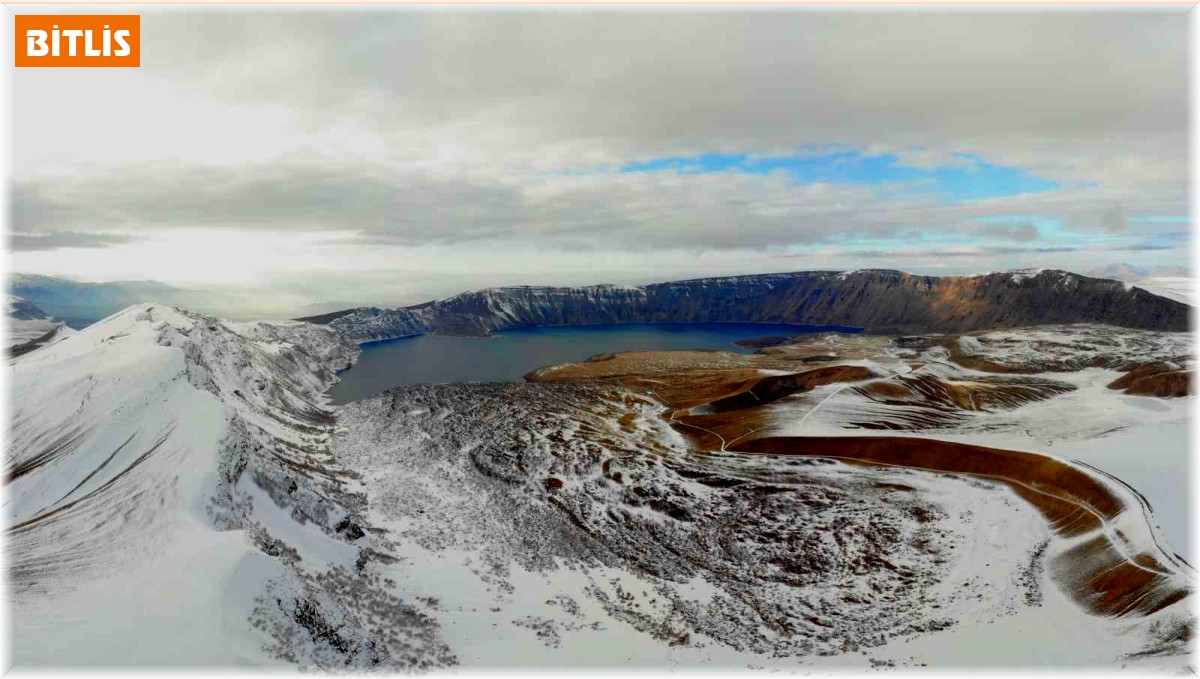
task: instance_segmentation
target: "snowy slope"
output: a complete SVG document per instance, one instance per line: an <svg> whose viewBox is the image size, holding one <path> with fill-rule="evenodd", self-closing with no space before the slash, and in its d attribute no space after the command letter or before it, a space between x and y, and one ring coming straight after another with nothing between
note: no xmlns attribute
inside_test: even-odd
<svg viewBox="0 0 1200 679"><path fill-rule="evenodd" d="M327 449L333 418L318 400L337 369L352 361L356 351L328 330L301 323L232 324L169 307L139 304L63 340L12 361L13 410L6 464L14 662L18 665L230 665L290 663L323 667L438 665L446 661L430 625L420 616L383 636L373 618L390 611L400 620L410 609L367 580L356 566L379 542L358 516L364 502L351 472L335 464Z"/></svg>
<svg viewBox="0 0 1200 679"><path fill-rule="evenodd" d="M611 387L532 384L453 384L402 388L343 407L335 449L340 458L365 472L372 522L397 534L397 561L381 571L403 590L432 598L451 650L467 666L686 666L695 664L780 669L991 666L1119 666L1178 670L1186 657L1142 658L1141 654L1188 623L1180 604L1149 619L1093 616L1063 592L1047 565L1082 540L1057 535L1035 509L1005 486L984 478L860 466L795 457L692 450L662 416L662 405ZM1119 527L1130 533L1140 525L1131 521Z"/></svg>
<svg viewBox="0 0 1200 679"><path fill-rule="evenodd" d="M74 334L74 331L63 323L55 320L35 305L19 296L8 295L6 306L6 323L4 337L4 347L16 352L29 350Z"/></svg>

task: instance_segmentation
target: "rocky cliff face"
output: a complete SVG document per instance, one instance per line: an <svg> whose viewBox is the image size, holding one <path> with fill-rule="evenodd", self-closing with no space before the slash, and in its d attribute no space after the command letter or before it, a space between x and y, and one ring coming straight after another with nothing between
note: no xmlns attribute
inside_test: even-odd
<svg viewBox="0 0 1200 679"><path fill-rule="evenodd" d="M355 342L362 343L425 334L430 330L422 312L407 308L393 309L381 309L368 307L356 309L344 314L336 315L331 321L324 321L342 336ZM320 323L319 319L303 319Z"/></svg>
<svg viewBox="0 0 1200 679"><path fill-rule="evenodd" d="M365 308L339 314L331 322L317 316L309 321L328 322L347 338L360 342L430 332L460 335L483 335L495 330L542 325L665 322L753 322L851 326L877 333L942 332L946 333L1064 323L1097 323L1122 327L1168 331L1188 330L1189 306L1123 283L1054 270L1003 272L973 276L931 277L886 270L866 270L851 272L808 272L700 279L640 286L542 287L491 288L416 307L393 310Z"/></svg>

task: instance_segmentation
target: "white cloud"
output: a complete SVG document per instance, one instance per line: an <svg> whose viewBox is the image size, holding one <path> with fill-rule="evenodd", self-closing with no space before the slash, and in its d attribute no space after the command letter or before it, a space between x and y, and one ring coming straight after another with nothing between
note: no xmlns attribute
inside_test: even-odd
<svg viewBox="0 0 1200 679"><path fill-rule="evenodd" d="M692 274L769 267L783 251L795 267L916 265L918 252L959 250L974 237L982 268L1075 261L1045 230L981 228L979 220L1031 216L1060 222L1085 250L1181 227L1157 224L1122 230L1114 216L1187 215L1186 19L1182 10L1092 11L817 11L802 8L735 11L584 10L420 11L410 8L275 12L217 9L184 12L147 7L143 13L143 68L14 70L13 221L16 268L101 275L281 285L324 261L330 279L406 267L411 257L427 258L426 271L465 272L469 261L506 281L512 272L541 271L545 261L571 262L576 278L635 278L639 270ZM902 164L926 169L971 164L965 153L1063 183L1060 191L947 204L904 186L796 184L788 175L617 173L612 169L633 161L701 153L796 154L832 147L896 155ZM239 250L232 279L194 262L196 238ZM1030 250L1001 252L1002 241L1028 241Z"/></svg>

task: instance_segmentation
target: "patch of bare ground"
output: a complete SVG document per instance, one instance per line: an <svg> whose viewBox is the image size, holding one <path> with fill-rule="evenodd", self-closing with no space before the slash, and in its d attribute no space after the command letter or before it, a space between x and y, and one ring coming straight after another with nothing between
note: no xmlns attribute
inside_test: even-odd
<svg viewBox="0 0 1200 679"><path fill-rule="evenodd" d="M1141 553L1131 557L1120 550L1107 535L1100 534L1072 547L1052 561L1052 572L1056 580L1076 599L1096 613L1115 617L1149 615L1185 598L1191 593L1190 589L1182 586L1171 576L1171 572L1149 553Z"/></svg>
<svg viewBox="0 0 1200 679"><path fill-rule="evenodd" d="M880 335L851 334L806 334L791 338L787 343L761 348L754 356L764 358L806 363L821 363L836 360L850 360L875 357L879 355L887 348L895 345L893 338Z"/></svg>
<svg viewBox="0 0 1200 679"><path fill-rule="evenodd" d="M965 354L956 346L951 346L949 356L952 361L965 368L976 371L1003 374L1033 374L1044 372L1044 366L1034 365L1026 365L1000 362L979 356Z"/></svg>
<svg viewBox="0 0 1200 679"><path fill-rule="evenodd" d="M650 394L670 408L688 408L751 389L764 375L763 370L795 369L795 362L784 360L765 360L758 357L726 352L673 351L669 352L630 352L602 355L581 363L568 364L539 369L526 375L526 381L540 383L573 383L586 382L618 385L639 392Z"/></svg>
<svg viewBox="0 0 1200 679"><path fill-rule="evenodd" d="M670 408L666 416L675 428L683 432L700 448L718 450L763 430L767 422L763 406L792 395L808 392L819 386L837 383L863 381L880 376L866 367L841 365L811 368L798 372L774 375L744 367L754 361L774 366L782 365L776 360L730 354L715 355L711 352L630 352L604 355L603 360L560 366L531 373L525 377L530 382L587 382L613 384L651 395ZM658 358L662 361L648 376L633 372L655 363ZM730 357L728 364L722 361L722 357Z"/></svg>
<svg viewBox="0 0 1200 679"><path fill-rule="evenodd" d="M818 386L836 383L866 380L880 376L873 371L861 366L836 365L798 373L763 377L748 388L735 394L709 402L706 406L707 413L720 413L758 407L797 393L807 392Z"/></svg>
<svg viewBox="0 0 1200 679"><path fill-rule="evenodd" d="M729 446L752 436L768 427L770 420L762 409L744 409L723 413L692 415L686 410L675 411L668 416L674 428L684 434L695 446L709 450L724 450Z"/></svg>
<svg viewBox="0 0 1200 679"><path fill-rule="evenodd" d="M986 376L970 380L946 380L931 374L909 374L871 382L853 388L854 393L876 403L901 407L885 419L852 422L854 426L869 429L911 430L930 429L952 424L962 419L964 412L987 412L1017 408L1029 403L1046 400L1074 390L1073 385L1051 379L1019 376Z"/></svg>
<svg viewBox="0 0 1200 679"><path fill-rule="evenodd" d="M761 377L750 386L736 393L696 407L675 409L668 417L677 429L686 431L688 438L702 448L724 450L740 441L766 430L771 420L764 406L789 396L808 392L817 387L830 384L856 382L879 377L876 373L864 367L839 365L790 374Z"/></svg>
<svg viewBox="0 0 1200 679"><path fill-rule="evenodd" d="M1192 394L1192 373L1169 364L1156 362L1135 367L1116 380L1107 385L1109 389L1120 390L1127 394L1160 397L1183 397Z"/></svg>
<svg viewBox="0 0 1200 679"><path fill-rule="evenodd" d="M5 351L9 358L15 358L31 352L50 342L60 331L60 327L56 327L45 334L26 342L8 347Z"/></svg>
<svg viewBox="0 0 1200 679"><path fill-rule="evenodd" d="M602 359L542 368L525 375L526 381L538 383L592 383L613 384L653 396L660 402L673 409L691 409L704 406L707 412L720 412L760 406L792 394L804 392L824 384L868 379L879 376L866 368L843 365L813 368L802 353L759 354L747 355L724 352L670 351L666 352L630 352L603 355Z"/></svg>

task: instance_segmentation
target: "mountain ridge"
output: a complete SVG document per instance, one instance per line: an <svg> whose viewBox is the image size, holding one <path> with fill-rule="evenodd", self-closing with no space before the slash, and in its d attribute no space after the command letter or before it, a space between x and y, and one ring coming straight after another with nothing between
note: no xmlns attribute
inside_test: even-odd
<svg viewBox="0 0 1200 679"><path fill-rule="evenodd" d="M9 279L9 292L25 299L59 318L77 330L117 313L131 306L144 303L162 303L173 304L191 302L189 291L156 281L123 281L87 282L37 274L13 273Z"/></svg>
<svg viewBox="0 0 1200 679"><path fill-rule="evenodd" d="M329 329L299 322L233 322L170 306L143 303L123 310L52 346L39 349L10 362L14 395L12 445L5 458L11 599L18 663L54 663L67 656L78 665L230 665L287 663L327 671L433 668L453 663L435 623L384 585L375 571L392 542L370 524L359 474L339 462L329 446L336 419L322 395L341 369L354 362L359 350Z"/></svg>
<svg viewBox="0 0 1200 679"><path fill-rule="evenodd" d="M1127 282L1135 283L1148 278L1157 277L1188 277L1191 273L1186 267L1176 266L1142 266L1124 262L1118 262L1106 266L1098 267L1089 270L1084 274L1091 277L1112 279Z"/></svg>
<svg viewBox="0 0 1200 679"><path fill-rule="evenodd" d="M894 270L868 269L847 272L814 271L700 278L636 286L606 284L574 287L516 286L482 289L419 305L392 309L365 307L298 319L330 326L348 339L359 343L423 334L483 336L494 331L534 326L602 324L696 322L777 323L861 327L868 333L961 332L1062 323L1094 323L1148 330L1183 331L1189 328L1190 306L1123 282L1094 278L1060 270L1031 269L963 276L923 276Z"/></svg>

